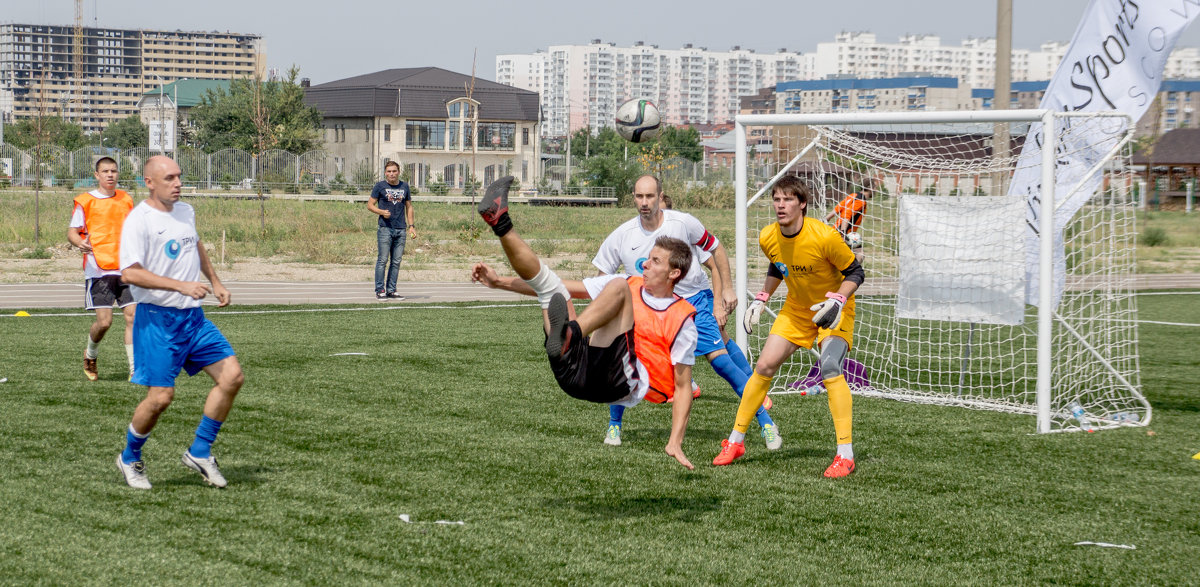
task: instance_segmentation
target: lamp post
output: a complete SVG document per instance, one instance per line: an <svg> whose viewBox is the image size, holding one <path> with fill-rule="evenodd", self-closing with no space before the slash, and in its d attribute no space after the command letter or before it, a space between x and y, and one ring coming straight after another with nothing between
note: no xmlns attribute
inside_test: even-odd
<svg viewBox="0 0 1200 587"><path fill-rule="evenodd" d="M103 132L105 125L105 117L101 116L100 118L99 135L100 146L102 154L106 154L104 147L104 141ZM110 107L116 104L115 99L109 102ZM99 113L103 114L103 110Z"/></svg>
<svg viewBox="0 0 1200 587"><path fill-rule="evenodd" d="M155 75L159 82L160 90L158 101L158 105L159 115L158 119L159 133L159 155L165 155L165 112L163 100L165 96L163 80L160 76Z"/></svg>

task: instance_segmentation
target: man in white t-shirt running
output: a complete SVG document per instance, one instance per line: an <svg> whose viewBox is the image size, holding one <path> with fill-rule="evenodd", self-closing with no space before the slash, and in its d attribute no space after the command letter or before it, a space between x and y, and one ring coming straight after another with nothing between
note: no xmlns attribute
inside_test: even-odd
<svg viewBox="0 0 1200 587"><path fill-rule="evenodd" d="M134 330L135 374L132 382L149 387L147 395L138 405L126 433L127 445L115 462L131 488L150 489L140 451L159 417L174 399L175 380L182 369L190 376L204 370L214 381L192 444L182 455L182 464L200 473L206 482L220 488L227 484L210 449L244 381L241 367L226 337L204 316L200 301L212 292L222 307L230 303L231 295L219 279L196 230L194 208L180 200L181 170L169 157L157 156L148 159L143 172L150 195L130 213L123 227L119 261L125 281L133 286L133 295L138 304ZM212 287L200 281L202 274L210 281Z"/></svg>
<svg viewBox="0 0 1200 587"><path fill-rule="evenodd" d="M83 252L83 265L85 281L84 296L85 308L95 312L96 317L90 328L84 355L84 373L88 380L96 381L99 375L97 346L112 325L114 304L121 308L125 319L124 342L131 380L133 375L134 360L132 340L132 331L136 308L129 285L122 281L119 265L119 247L123 223L134 206L133 199L125 191L117 189L118 165L111 157L101 157L95 164L96 189L79 195L74 200L74 207L67 234L68 241Z"/></svg>
<svg viewBox="0 0 1200 587"><path fill-rule="evenodd" d="M698 311L695 320L698 336L695 354L707 358L716 373L726 380L739 398L752 370L741 348L724 334L723 327L728 316L736 307L738 300L730 274L728 256L722 244L694 216L680 211L664 208L664 196L660 180L654 175L643 175L634 183L633 198L639 214L618 227L604 241L592 262L602 274L615 274L622 269L630 275L640 275L645 260L656 239L663 236L675 238L690 245L692 254L691 268L675 286L674 293L686 299ZM782 439L777 426L767 412L770 403L765 401L755 415L767 448L773 450L781 447ZM609 409L609 420L604 442L610 445L620 445L625 406L613 405ZM712 282L699 265L708 267L712 275ZM721 292L721 299L715 299L714 292Z"/></svg>

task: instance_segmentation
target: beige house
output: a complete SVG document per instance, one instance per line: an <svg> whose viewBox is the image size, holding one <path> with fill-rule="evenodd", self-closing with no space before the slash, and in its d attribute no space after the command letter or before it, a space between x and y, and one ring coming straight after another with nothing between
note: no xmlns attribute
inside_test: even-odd
<svg viewBox="0 0 1200 587"><path fill-rule="evenodd" d="M356 167L366 165L381 178L384 164L392 160L399 162L411 185L421 189L440 179L453 188L463 187L472 168L476 179L484 185L501 176L512 174L524 185L535 184L541 175L539 163L539 94L434 67L387 70L307 87L305 101L322 112L323 148L334 158L337 169L349 177Z"/></svg>

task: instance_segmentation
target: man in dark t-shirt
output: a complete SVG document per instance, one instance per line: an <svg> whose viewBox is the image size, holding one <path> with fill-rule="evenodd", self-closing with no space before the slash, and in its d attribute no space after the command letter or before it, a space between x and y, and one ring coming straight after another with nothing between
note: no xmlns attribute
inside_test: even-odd
<svg viewBox="0 0 1200 587"><path fill-rule="evenodd" d="M379 216L377 236L378 253L375 268L375 293L377 299L393 299L400 300L405 299L396 293L397 278L406 240L409 235L416 237L410 188L407 183L399 179L400 170L398 162L390 161L385 166L385 181L378 182L374 187L367 203L368 210Z"/></svg>

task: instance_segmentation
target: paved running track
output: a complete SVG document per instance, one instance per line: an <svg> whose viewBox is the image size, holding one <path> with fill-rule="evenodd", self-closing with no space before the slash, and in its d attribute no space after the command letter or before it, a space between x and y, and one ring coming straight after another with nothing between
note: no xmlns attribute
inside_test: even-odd
<svg viewBox="0 0 1200 587"><path fill-rule="evenodd" d="M232 293L234 305L284 304L389 304L453 302L460 301L532 301L531 298L466 282L401 282L398 291L407 298L402 301L375 299L371 282L248 282L224 282ZM29 283L0 284L0 309L70 308L83 309L83 280L77 283ZM1200 274L1156 274L1136 276L1135 289L1185 289L1200 290ZM862 293L872 293L869 281ZM206 304L215 304L215 298L206 298Z"/></svg>

